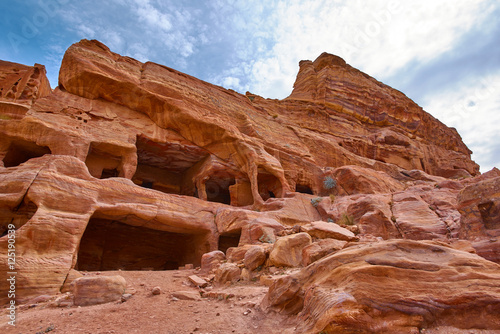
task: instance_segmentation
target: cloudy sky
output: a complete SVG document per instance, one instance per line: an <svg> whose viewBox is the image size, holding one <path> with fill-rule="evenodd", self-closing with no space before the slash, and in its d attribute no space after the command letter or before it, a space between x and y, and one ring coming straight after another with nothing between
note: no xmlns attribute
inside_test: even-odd
<svg viewBox="0 0 500 334"><path fill-rule="evenodd" d="M350 64L404 93L445 124L457 128L464 141L474 153L473 158L484 172L500 164L500 3L496 0L294 0L214 0L210 1L156 0L25 0L21 1L3 1L0 5L0 59L31 65L36 62L46 65L51 85L56 87L59 66L65 50L80 39L98 39L116 52L143 61L150 60L176 69L210 82L244 93L248 91L270 98L283 98L290 95L300 59L313 60L324 51L341 56Z"/></svg>

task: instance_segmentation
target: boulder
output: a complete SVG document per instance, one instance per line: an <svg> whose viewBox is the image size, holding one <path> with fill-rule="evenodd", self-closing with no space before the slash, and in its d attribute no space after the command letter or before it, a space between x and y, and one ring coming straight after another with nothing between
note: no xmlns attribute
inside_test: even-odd
<svg viewBox="0 0 500 334"><path fill-rule="evenodd" d="M500 311L500 265L473 254L457 250L438 242L403 240L392 240L380 242L354 245L315 262L297 273L278 279L270 286L269 291L262 303L263 309L275 309L298 315L299 322L298 333L348 333L352 332L375 333L418 333L420 329L441 326L451 326L463 329L484 328L500 330L498 315Z"/></svg>
<svg viewBox="0 0 500 334"><path fill-rule="evenodd" d="M358 239L352 232L347 229L340 226L334 223L330 223L322 221L318 221L301 227L301 230L309 234L311 237L319 239L326 239L330 238L333 239L349 241L354 241Z"/></svg>
<svg viewBox="0 0 500 334"><path fill-rule="evenodd" d="M332 239L323 239L315 242L303 248L302 253L302 262L303 266L307 266L312 263L327 255L335 252L342 249L347 243L347 241L338 240Z"/></svg>
<svg viewBox="0 0 500 334"><path fill-rule="evenodd" d="M126 280L121 276L97 276L93 277L81 277L74 280L71 291L74 296L74 304L78 306L87 306L106 303L116 301L120 301L123 293L125 292L126 286Z"/></svg>
<svg viewBox="0 0 500 334"><path fill-rule="evenodd" d="M189 275L188 278L192 284L198 287L203 288L207 286L208 286L208 282L205 280L196 275Z"/></svg>
<svg viewBox="0 0 500 334"><path fill-rule="evenodd" d="M278 233L284 229L283 225L274 219L268 218L259 218L251 221L246 228L242 230L242 241L246 243L252 244L259 243L267 243L271 244L275 242L276 238L275 234Z"/></svg>
<svg viewBox="0 0 500 334"><path fill-rule="evenodd" d="M203 254L201 258L201 272L205 274L211 273L215 272L222 262L226 260L226 258L225 254L221 251L217 250L218 251L214 251L207 253Z"/></svg>
<svg viewBox="0 0 500 334"><path fill-rule="evenodd" d="M199 292L197 291L176 291L171 294L172 297L181 300L190 300L197 301L201 300L201 296Z"/></svg>
<svg viewBox="0 0 500 334"><path fill-rule="evenodd" d="M223 285L227 283L232 283L236 282L240 279L240 275L241 273L240 269L236 264L232 263L223 263L217 270L215 274L215 282L219 284L219 285Z"/></svg>
<svg viewBox="0 0 500 334"><path fill-rule="evenodd" d="M253 245L245 245L237 247L232 247L228 248L227 253L226 251L228 261L231 262L238 263L243 261L246 253Z"/></svg>
<svg viewBox="0 0 500 334"><path fill-rule="evenodd" d="M276 242L269 256L270 265L279 266L283 266L294 267L302 265L302 249L312 243L312 237L307 233L303 232L279 238Z"/></svg>
<svg viewBox="0 0 500 334"><path fill-rule="evenodd" d="M245 253L244 260L244 264L246 268L250 271L252 271L256 269L260 266L264 264L266 260L266 252L264 248L259 246L253 246Z"/></svg>

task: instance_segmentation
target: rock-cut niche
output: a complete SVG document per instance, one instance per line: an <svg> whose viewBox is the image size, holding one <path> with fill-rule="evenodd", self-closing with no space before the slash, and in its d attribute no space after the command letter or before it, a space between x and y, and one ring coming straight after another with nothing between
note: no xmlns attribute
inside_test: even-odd
<svg viewBox="0 0 500 334"><path fill-rule="evenodd" d="M295 191L300 193L313 195L314 194L311 188L307 185L302 184L298 184L296 185L296 189Z"/></svg>
<svg viewBox="0 0 500 334"><path fill-rule="evenodd" d="M80 242L77 261L75 269L91 271L126 270L173 270L189 263L200 265L201 253L208 250L201 250L203 242L201 234L178 233L152 229L140 226L148 223L136 217L130 222L130 217L122 219L108 219L95 214L90 220Z"/></svg>
<svg viewBox="0 0 500 334"><path fill-rule="evenodd" d="M186 143L171 142L160 143L138 135L136 143L137 149L137 167L136 172L132 179L133 182L143 187L161 191L165 193L184 195L191 196L196 196L196 192L191 180L188 177L190 169L210 154L204 150L194 145L190 145Z"/></svg>
<svg viewBox="0 0 500 334"><path fill-rule="evenodd" d="M103 179L107 178L120 176L122 165L122 157L113 152L119 152L119 147L105 143L96 142L92 142L89 147L89 150L85 162L91 175L97 178Z"/></svg>
<svg viewBox="0 0 500 334"><path fill-rule="evenodd" d="M258 182L258 186L259 192L263 200L265 201L270 198L278 198L282 197L282 187L281 183L277 177L271 174L266 171L259 171L257 180Z"/></svg>
<svg viewBox="0 0 500 334"><path fill-rule="evenodd" d="M227 233L221 234L219 237L218 246L218 250L222 251L222 252L226 253L227 250L232 247L238 247L241 236L241 229L239 230L234 231Z"/></svg>
<svg viewBox="0 0 500 334"><path fill-rule="evenodd" d="M51 150L46 146L41 146L29 141L24 140L20 139L16 139L11 142L5 155L3 161L5 167L14 167L19 165L33 158L41 157L46 154L51 154Z"/></svg>
<svg viewBox="0 0 500 334"><path fill-rule="evenodd" d="M205 183L205 188L207 196L208 201L221 203L229 205L231 204L231 199L230 186L235 185L235 177L228 174L216 173Z"/></svg>

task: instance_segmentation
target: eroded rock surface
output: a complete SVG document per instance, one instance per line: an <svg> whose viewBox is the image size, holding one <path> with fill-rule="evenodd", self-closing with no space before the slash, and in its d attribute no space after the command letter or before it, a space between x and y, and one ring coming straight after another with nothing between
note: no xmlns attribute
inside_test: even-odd
<svg viewBox="0 0 500 334"><path fill-rule="evenodd" d="M270 288L263 306L298 314L303 323L297 331L301 333L348 333L353 332L374 333L410 333L439 325L447 325L463 329L476 328L500 329L500 266L476 255L456 250L440 243L404 240L394 240L352 246L320 260L303 269L298 273L279 279Z"/></svg>
<svg viewBox="0 0 500 334"><path fill-rule="evenodd" d="M132 270L165 270L202 267L199 273L209 285L213 278L220 286L260 281L272 286L266 306L301 314L304 331L409 331L444 325L466 328L498 329L498 292L499 234L499 172L496 168L482 176L457 132L438 121L404 95L353 68L336 56L324 54L313 61L302 61L292 94L284 100L266 99L250 93L244 95L208 83L166 67L117 55L100 42L84 40L69 47L62 62L57 89L51 90L42 65L28 66L0 61L0 271L7 272L8 230L16 230L16 300L21 303L38 296L49 296L68 291L83 271ZM0 303L7 302L8 281L0 281ZM285 274L301 266L308 266L290 277ZM73 303L64 295L60 304ZM342 316L340 308L351 310Z"/></svg>

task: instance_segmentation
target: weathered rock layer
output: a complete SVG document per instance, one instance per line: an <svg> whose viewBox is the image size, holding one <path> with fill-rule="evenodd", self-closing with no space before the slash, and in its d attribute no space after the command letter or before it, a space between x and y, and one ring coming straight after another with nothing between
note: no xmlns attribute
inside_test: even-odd
<svg viewBox="0 0 500 334"><path fill-rule="evenodd" d="M76 271L127 270L167 270L193 264L223 285L238 280L254 280L270 267L306 267L300 272L276 281L270 289L265 306L297 313L305 319L302 331L341 330L394 331L453 324L451 319L458 317L457 328L498 328L499 275L500 195L500 172L496 169L481 175L457 132L435 119L403 94L354 69L339 58L325 53L313 62L302 61L293 92L285 100L273 100L223 89L166 67L117 55L100 42L83 40L69 47L62 62L57 89L51 90L42 65L29 66L0 62L0 270L8 272L8 230L15 230L17 300L21 302L41 294L55 294L64 289ZM0 302L7 301L8 282L0 280Z"/></svg>
<svg viewBox="0 0 500 334"><path fill-rule="evenodd" d="M359 333L412 333L436 326L451 326L464 329L471 328L500 329L500 284L500 266L477 256L433 242L393 240L350 247L316 262L296 274L277 280L270 288L265 305L295 313L300 311L299 316L303 321L298 331L302 333Z"/></svg>

